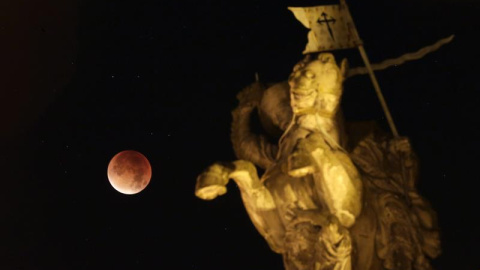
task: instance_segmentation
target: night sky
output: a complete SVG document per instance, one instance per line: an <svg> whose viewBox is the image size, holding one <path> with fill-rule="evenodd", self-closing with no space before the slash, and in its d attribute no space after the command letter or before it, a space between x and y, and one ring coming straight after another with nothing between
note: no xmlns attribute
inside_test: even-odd
<svg viewBox="0 0 480 270"><path fill-rule="evenodd" d="M287 6L319 5L336 1L216 1L113 1L7 0L0 3L0 162L2 187L0 193L0 269L282 269L281 256L271 252L248 218L235 183L228 184L228 194L207 203L193 196L196 176L212 162L235 160L230 140L231 111L237 106L236 93L253 81L257 71L262 82L278 82L287 78L294 64L301 59L308 32L288 10ZM353 1L347 2L372 63L420 49L452 34L456 35L454 41L422 59L376 73L400 133L409 137L421 163L419 189L437 211L442 232L443 253L434 263L437 269L480 269L478 217L480 132L480 75L478 42L480 2L445 0L375 0ZM109 160L117 153L128 149L140 151L150 160L153 172L151 183L143 192L133 196L121 195L110 186L106 172ZM367 75L346 80L343 107L347 121L376 120L387 129L383 113ZM352 67L362 64L357 50L336 51L336 57L347 57Z"/></svg>

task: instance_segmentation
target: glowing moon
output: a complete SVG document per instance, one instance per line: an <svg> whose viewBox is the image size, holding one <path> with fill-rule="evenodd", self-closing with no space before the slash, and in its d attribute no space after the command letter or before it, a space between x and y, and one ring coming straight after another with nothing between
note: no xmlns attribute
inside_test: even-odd
<svg viewBox="0 0 480 270"><path fill-rule="evenodd" d="M125 194L135 194L141 192L150 182L152 174L151 166L147 158L139 152L131 150L127 150L119 153L113 157L109 164L107 173L109 181L113 188L119 192Z"/></svg>

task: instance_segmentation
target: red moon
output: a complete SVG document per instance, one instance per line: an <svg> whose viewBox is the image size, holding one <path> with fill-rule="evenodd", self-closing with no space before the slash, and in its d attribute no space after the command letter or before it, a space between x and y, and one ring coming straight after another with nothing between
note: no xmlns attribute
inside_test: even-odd
<svg viewBox="0 0 480 270"><path fill-rule="evenodd" d="M119 153L113 157L109 164L107 173L109 181L113 188L119 192L125 194L135 194L141 192L150 182L152 174L151 166L147 158L139 152L132 150L127 150Z"/></svg>

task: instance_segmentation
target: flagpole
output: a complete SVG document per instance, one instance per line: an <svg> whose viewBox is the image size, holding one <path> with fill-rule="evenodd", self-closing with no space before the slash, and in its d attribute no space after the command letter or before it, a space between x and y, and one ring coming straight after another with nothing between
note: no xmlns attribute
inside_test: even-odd
<svg viewBox="0 0 480 270"><path fill-rule="evenodd" d="M381 91L380 87L370 63L369 59L363 46L362 41L357 46L366 67L380 103L385 114L389 125L392 132L395 138L400 138L396 127L387 104ZM408 191L406 177L406 170L404 160L404 156L400 154L401 171L402 177L404 180L403 182L404 196L408 206L411 206L411 201ZM340 0L340 4L343 5L346 10L347 16L349 16L351 22L354 23L345 0ZM361 40L359 36L355 26L353 26L355 30L353 35L356 35L357 40Z"/></svg>
<svg viewBox="0 0 480 270"><path fill-rule="evenodd" d="M371 80L378 98L381 104L383 110L385 114L390 128L392 132L395 137L399 137L397 129L394 122L387 104L382 93L378 82L372 68L368 57L362 43L360 42L357 46L360 52L361 56L368 71ZM357 31L347 5L345 0L340 0L340 4L345 8L346 13L353 25L353 29L356 29L352 33L356 36L356 40L361 41Z"/></svg>
<svg viewBox="0 0 480 270"><path fill-rule="evenodd" d="M363 45L359 45L358 48L369 74L371 80L377 95L387 119L389 125L392 132L395 137L399 137L399 135L396 127L390 112L387 104L382 93L379 85L375 75L372 68L369 60Z"/></svg>

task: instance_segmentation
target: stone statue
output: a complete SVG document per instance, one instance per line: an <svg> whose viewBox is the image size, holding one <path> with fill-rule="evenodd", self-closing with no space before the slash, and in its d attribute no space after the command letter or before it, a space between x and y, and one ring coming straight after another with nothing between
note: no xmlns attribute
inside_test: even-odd
<svg viewBox="0 0 480 270"><path fill-rule="evenodd" d="M331 53L322 53L314 58L308 56L296 65L287 82L266 86L257 81L238 94L240 105L233 111L232 140L238 160L233 162L215 163L197 177L195 195L201 199L210 200L226 193L226 186L230 178L239 186L243 202L252 222L274 252L282 253L285 269L290 270L310 269L320 270L421 269L432 269L429 260L439 255L440 247L436 216L430 206L418 193L415 186L418 170L417 161L407 138L392 138L381 130L372 122L345 124L339 106L343 90L343 81L348 67L344 59L339 67ZM252 129L252 117L258 117L264 133L256 134ZM256 166L265 171L259 179Z"/></svg>

